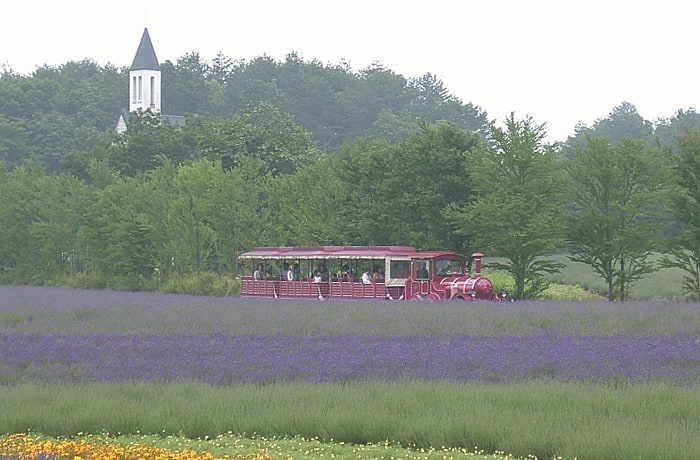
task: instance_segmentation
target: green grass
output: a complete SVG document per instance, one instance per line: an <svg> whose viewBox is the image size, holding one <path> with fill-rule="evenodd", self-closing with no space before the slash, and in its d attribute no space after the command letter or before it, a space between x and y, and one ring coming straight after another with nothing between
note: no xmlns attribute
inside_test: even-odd
<svg viewBox="0 0 700 460"><path fill-rule="evenodd" d="M322 458L321 452L338 454L337 458L360 458L357 453L342 453L344 446L390 446L412 451L477 450L492 453L498 451L521 457L598 459L700 459L700 386L680 387L662 383L638 385L592 385L537 382L500 386L407 382L344 385L336 384L286 384L213 387L189 383L161 385L136 383L3 387L0 391L0 405L3 409L0 433L33 431L52 436L82 433L112 433L184 437L193 440L240 434L271 439L280 447L279 453L297 458ZM301 450L288 451L302 439L319 443L317 453L300 456ZM408 458L390 450L385 458ZM381 458L367 455L362 458Z"/></svg>
<svg viewBox="0 0 700 460"><path fill-rule="evenodd" d="M684 272L676 268L665 268L646 275L631 287L631 300L650 300L655 299L678 300L684 298L682 283ZM576 285L580 286L586 290L605 295L607 291L607 287L603 279L588 266L580 263L570 261L564 254L554 257L558 261L567 265L560 274L554 275L550 278L559 284ZM651 261L657 261L659 256L651 257Z"/></svg>
<svg viewBox="0 0 700 460"><path fill-rule="evenodd" d="M546 279L554 283L542 296L543 299L554 300L593 300L603 298L607 295L607 286L604 280L588 266L582 263L572 261L565 255L556 255L547 258L563 264L565 266L560 273L546 276ZM683 300L685 296L682 285L683 271L676 268L665 268L646 275L631 286L631 300ZM485 269L485 275L491 279L496 289L504 289L514 293L514 283L509 274L502 272L491 272ZM656 263L660 256L655 256L650 259ZM491 259L486 262L491 262L495 260L504 261L500 259Z"/></svg>

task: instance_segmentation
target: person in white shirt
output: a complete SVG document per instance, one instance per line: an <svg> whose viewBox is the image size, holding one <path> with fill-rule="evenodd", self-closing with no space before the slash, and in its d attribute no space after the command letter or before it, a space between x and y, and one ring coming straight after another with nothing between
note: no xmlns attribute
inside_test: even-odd
<svg viewBox="0 0 700 460"><path fill-rule="evenodd" d="M369 269L368 269L364 271L362 275L362 283L365 284L372 284L372 280Z"/></svg>
<svg viewBox="0 0 700 460"><path fill-rule="evenodd" d="M263 263L259 264L254 272L254 279L257 280L261 280L265 279L265 275L264 268Z"/></svg>

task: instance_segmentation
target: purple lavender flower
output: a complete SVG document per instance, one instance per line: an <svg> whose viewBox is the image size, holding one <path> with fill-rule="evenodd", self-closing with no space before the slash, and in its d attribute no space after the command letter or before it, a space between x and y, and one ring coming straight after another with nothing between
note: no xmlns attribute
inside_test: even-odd
<svg viewBox="0 0 700 460"><path fill-rule="evenodd" d="M382 381L399 379L440 380L463 382L505 383L531 379L554 379L560 381L598 381L612 379L636 382L664 379L681 382L700 382L700 342L696 337L678 336L629 337L619 336L455 336L277 336L259 335L237 336L216 334L211 336L193 335L32 335L0 336L0 379L5 382L39 382L140 381L165 382L188 380L220 385L242 383Z"/></svg>
<svg viewBox="0 0 700 460"><path fill-rule="evenodd" d="M633 302L625 304L602 302L521 302L502 304L488 302L290 301L64 289L24 286L0 286L0 384L63 382L67 383L135 381L162 382L185 380L217 384L288 382L347 382L407 379L502 383L533 379L551 379L559 381L607 381L642 382L660 380L698 383L700 375L700 304L683 302Z"/></svg>

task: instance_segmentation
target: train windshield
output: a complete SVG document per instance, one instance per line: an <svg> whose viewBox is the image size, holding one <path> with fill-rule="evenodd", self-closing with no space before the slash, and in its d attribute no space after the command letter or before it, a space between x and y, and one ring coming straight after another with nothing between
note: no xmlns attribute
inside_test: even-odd
<svg viewBox="0 0 700 460"><path fill-rule="evenodd" d="M464 267L461 261L457 260L443 259L436 259L435 262L435 271L438 276L445 276L464 275Z"/></svg>

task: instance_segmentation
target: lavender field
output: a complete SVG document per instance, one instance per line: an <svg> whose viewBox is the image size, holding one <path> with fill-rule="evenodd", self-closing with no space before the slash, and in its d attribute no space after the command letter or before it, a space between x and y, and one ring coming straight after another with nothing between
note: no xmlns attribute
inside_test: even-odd
<svg viewBox="0 0 700 460"><path fill-rule="evenodd" d="M619 305L606 302L429 303L425 302L354 302L288 301L80 290L21 286L0 286L0 384L143 381L161 383L191 381L218 385L285 382L306 383L336 383L409 380L508 384L525 380L634 383L665 381L687 384L700 383L700 304L679 302L633 302Z"/></svg>

